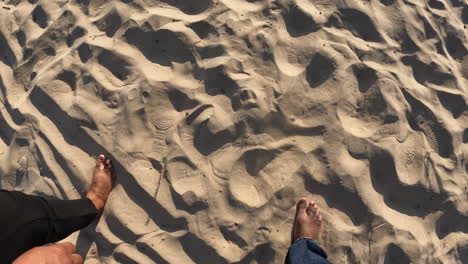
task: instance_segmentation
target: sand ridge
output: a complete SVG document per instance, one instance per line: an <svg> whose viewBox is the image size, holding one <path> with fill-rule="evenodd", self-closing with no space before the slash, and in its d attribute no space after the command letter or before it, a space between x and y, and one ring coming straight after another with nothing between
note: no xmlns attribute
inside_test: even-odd
<svg viewBox="0 0 468 264"><path fill-rule="evenodd" d="M1 0L0 8L0 188L15 189L48 197L75 199L84 195L90 182L94 158L100 153L108 153L114 161L119 179L101 219L86 229L69 237L89 263L283 263L290 242L295 203L302 196L314 199L320 207L326 225L321 242L332 263L464 263L468 261L468 181L468 121L467 100L468 64L467 43L468 0L163 0Z"/></svg>

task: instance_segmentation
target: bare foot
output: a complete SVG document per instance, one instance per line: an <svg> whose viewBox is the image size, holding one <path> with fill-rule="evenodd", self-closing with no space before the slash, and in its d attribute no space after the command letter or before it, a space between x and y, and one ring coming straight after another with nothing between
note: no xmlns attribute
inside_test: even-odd
<svg viewBox="0 0 468 264"><path fill-rule="evenodd" d="M322 218L319 211L318 206L313 201L309 203L305 198L301 198L297 204L293 230L293 242L300 238L310 238L315 240L319 239L322 229Z"/></svg>
<svg viewBox="0 0 468 264"><path fill-rule="evenodd" d="M99 214L102 213L108 197L112 189L114 178L115 178L114 171L111 160L105 157L102 153L96 160L96 165L94 169L93 177L91 185L86 197L90 199L93 203L98 211Z"/></svg>

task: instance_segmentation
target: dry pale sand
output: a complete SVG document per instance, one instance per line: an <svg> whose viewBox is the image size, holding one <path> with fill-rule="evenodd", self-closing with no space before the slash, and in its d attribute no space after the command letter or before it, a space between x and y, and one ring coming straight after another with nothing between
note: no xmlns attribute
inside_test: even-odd
<svg viewBox="0 0 468 264"><path fill-rule="evenodd" d="M93 160L100 153L109 153L117 166L118 182L101 220L67 239L76 243L87 263L199 263L206 264L241 263L283 263L289 244L295 201L302 196L313 198L321 207L326 223L321 243L333 263L468 263L468 110L467 0L93 0L0 0L0 161L1 187L63 199L82 198L90 182Z"/></svg>

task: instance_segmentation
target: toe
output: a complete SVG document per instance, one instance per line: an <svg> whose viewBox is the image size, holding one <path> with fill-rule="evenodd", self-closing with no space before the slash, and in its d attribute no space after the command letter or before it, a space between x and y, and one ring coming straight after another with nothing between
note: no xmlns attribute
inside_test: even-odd
<svg viewBox="0 0 468 264"><path fill-rule="evenodd" d="M321 222L322 224L322 216L320 215L319 214L315 221L320 224Z"/></svg>
<svg viewBox="0 0 468 264"><path fill-rule="evenodd" d="M109 159L108 158L105 162L105 169L113 174L113 168L114 170L113 166L112 161Z"/></svg>
<svg viewBox="0 0 468 264"><path fill-rule="evenodd" d="M105 156L102 154L100 154L96 160L96 166L100 166L104 165L105 160Z"/></svg>
<svg viewBox="0 0 468 264"><path fill-rule="evenodd" d="M313 207L314 209L313 204L313 202L310 202L308 206L306 211L308 215L312 215L310 214L314 213Z"/></svg>
<svg viewBox="0 0 468 264"><path fill-rule="evenodd" d="M111 176L113 181L114 181L116 176L115 171L115 169L113 163L111 159L108 159L106 162L106 163L105 167L108 172L109 172Z"/></svg>
<svg viewBox="0 0 468 264"><path fill-rule="evenodd" d="M301 210L299 209L305 210L307 208L308 202L305 198L302 198L298 201L297 206L297 210Z"/></svg>
<svg viewBox="0 0 468 264"><path fill-rule="evenodd" d="M297 215L306 213L307 205L308 207L308 202L305 198L301 198L298 202L297 204L296 211Z"/></svg>
<svg viewBox="0 0 468 264"><path fill-rule="evenodd" d="M320 216L320 213L318 207L314 212L314 213L316 217Z"/></svg>

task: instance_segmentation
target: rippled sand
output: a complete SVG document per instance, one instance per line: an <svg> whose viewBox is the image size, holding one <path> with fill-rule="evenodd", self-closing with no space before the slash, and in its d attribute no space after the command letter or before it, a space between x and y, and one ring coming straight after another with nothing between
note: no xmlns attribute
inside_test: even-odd
<svg viewBox="0 0 468 264"><path fill-rule="evenodd" d="M321 243L333 263L468 263L468 110L467 0L76 0L72 1L2 0L0 4L0 161L1 187L63 199L75 199L83 196L90 182L94 156L102 152L111 155L117 167L118 183L99 222L70 237L88 263L195 263L208 264L241 263L252 264L283 263L289 245L295 201L302 196L310 197L319 204L326 223Z"/></svg>

